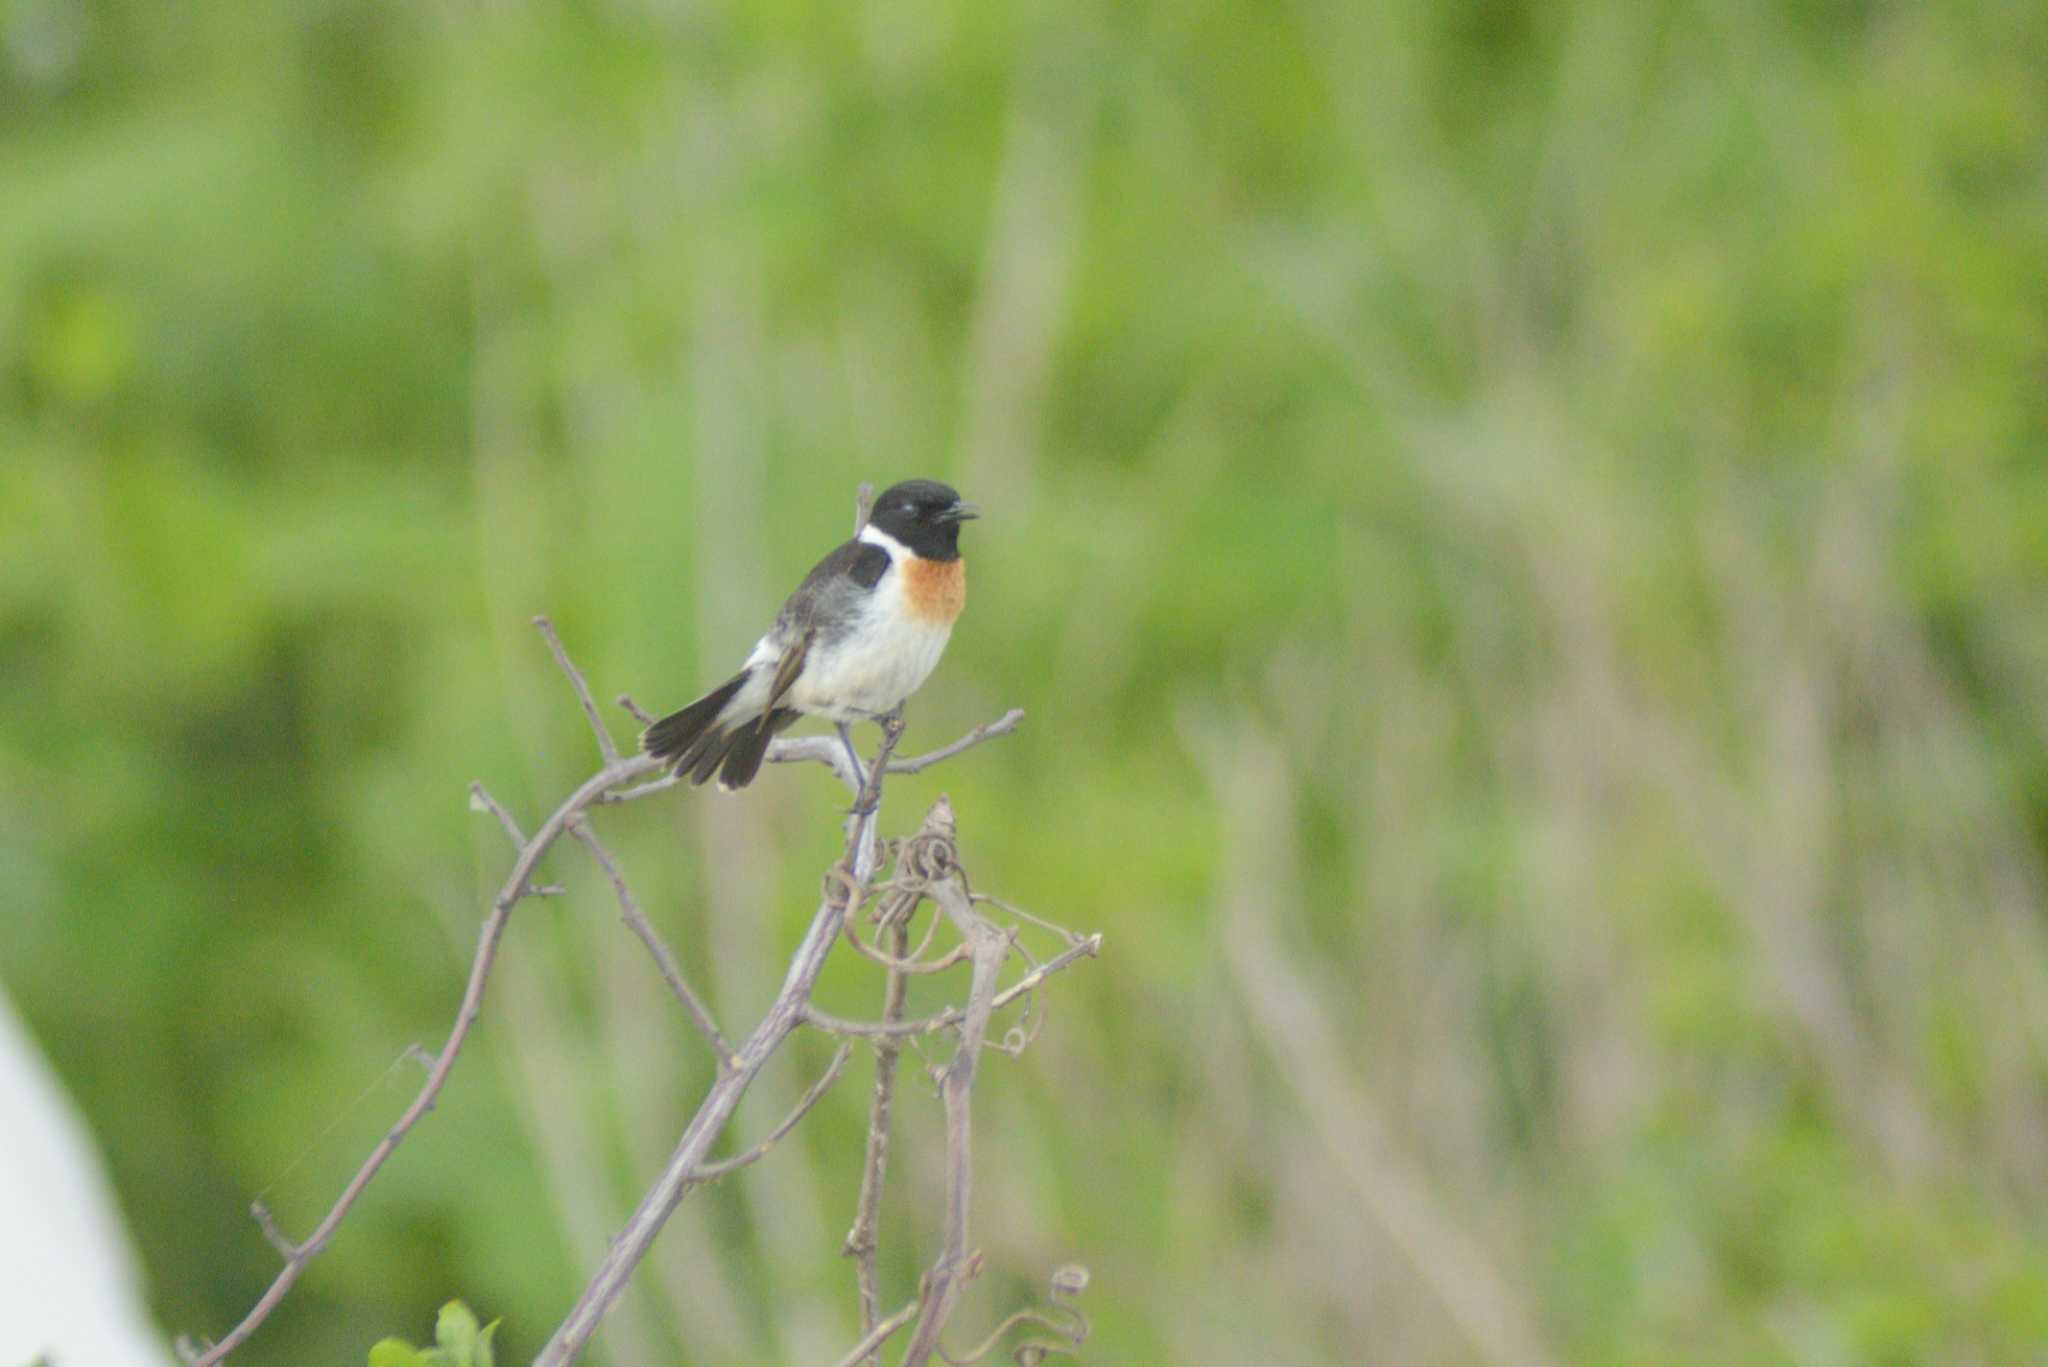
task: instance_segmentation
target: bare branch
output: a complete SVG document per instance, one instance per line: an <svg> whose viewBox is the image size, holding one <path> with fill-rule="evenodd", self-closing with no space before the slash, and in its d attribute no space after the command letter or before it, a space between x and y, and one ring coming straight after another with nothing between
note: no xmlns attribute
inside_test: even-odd
<svg viewBox="0 0 2048 1367"><path fill-rule="evenodd" d="M936 929L936 924L915 952L910 952L904 939L904 953L894 953L878 949L861 939L850 917L844 928L844 936L862 956L896 974L926 975L944 971L968 958L970 953L964 943L957 945L939 958L927 960L923 956Z"/></svg>
<svg viewBox="0 0 2048 1367"><path fill-rule="evenodd" d="M643 728L653 724L656 719L649 714L637 704L630 694L620 693L615 701L624 710Z"/></svg>
<svg viewBox="0 0 2048 1367"><path fill-rule="evenodd" d="M879 1307L878 1231L880 1207L885 1180L891 1135L891 1113L896 1072L902 1045L898 1040L884 1036L876 1045L877 1060L861 1186L854 1221L841 1252L856 1259L856 1276L863 1328L870 1331L870 1351L865 1358L871 1364L879 1361L877 1350L886 1333L877 1339ZM892 969L887 973L882 1011L883 1022L900 1021L907 997L908 978L903 972ZM897 918L889 927L894 959L902 960L908 947L909 925L908 918ZM859 1361L863 1355L858 1350L847 1361Z"/></svg>
<svg viewBox="0 0 2048 1367"><path fill-rule="evenodd" d="M718 1180L761 1159L813 1109L836 1081L849 1058L852 1046L846 1043L838 1049L826 1070L798 1101L787 1116L763 1140L740 1154L702 1165L693 1176L693 1183L702 1184Z"/></svg>
<svg viewBox="0 0 2048 1367"><path fill-rule="evenodd" d="M952 1006L930 1016L899 1022L862 1021L838 1016L813 1006L806 1006L804 1014L807 1023L828 1033L857 1038L899 1038L932 1034L961 1024L966 1017L962 1008ZM1094 957L1101 948L1103 937L1097 932L1034 969L1018 981L996 994L992 1005L999 1010L1033 990L1046 979L1083 957Z"/></svg>
<svg viewBox="0 0 2048 1367"><path fill-rule="evenodd" d="M470 783L469 788L469 811L474 812L488 812L497 818L514 850L526 842L526 837L500 802L486 791L480 783ZM558 898L568 890L559 883L526 883L526 897L531 898Z"/></svg>
<svg viewBox="0 0 2048 1367"><path fill-rule="evenodd" d="M849 789L858 788L858 780L852 771L847 756L835 737L806 736L790 738L779 738L771 743L765 757L765 763L776 764L819 762L832 769Z"/></svg>
<svg viewBox="0 0 2048 1367"><path fill-rule="evenodd" d="M891 773L915 773L941 762L994 737L1007 734L1015 730L1025 716L1023 709L1013 708L997 720L981 725L947 746L909 759L891 762L890 769Z"/></svg>
<svg viewBox="0 0 2048 1367"><path fill-rule="evenodd" d="M973 902L991 905L1058 936L1068 945L1080 944L1087 938L1078 932L1038 916L1001 898L983 893L975 892L970 894Z"/></svg>
<svg viewBox="0 0 2048 1367"><path fill-rule="evenodd" d="M1075 1263L1059 1267L1052 1276L1050 1291L1052 1309L1070 1318L1066 1324L1055 1320L1046 1311L1035 1309L1018 1310L998 1324L975 1348L956 1356L940 1345L939 1356L954 1367L969 1367L989 1357L1009 1332L1022 1324L1034 1324L1059 1336L1059 1342L1032 1338L1017 1345L1011 1356L1021 1363L1036 1363L1049 1353L1073 1357L1090 1333L1089 1323L1075 1300L1089 1283L1088 1269Z"/></svg>
<svg viewBox="0 0 2048 1367"><path fill-rule="evenodd" d="M258 1200L251 1203L250 1214L265 1238L288 1262L298 1256L299 1248L282 1231L265 1202Z"/></svg>
<svg viewBox="0 0 2048 1367"><path fill-rule="evenodd" d="M496 817L515 850L526 844L526 838L509 812L489 794L480 781L473 781L470 786L473 807L488 812Z"/></svg>
<svg viewBox="0 0 2048 1367"><path fill-rule="evenodd" d="M725 1128L750 1082L804 1018L805 1006L844 918L858 901L858 892L848 889L826 894L792 957L783 987L765 1016L735 1054L733 1065L716 1079L677 1143L676 1149L642 1199L576 1303L535 1362L537 1367L564 1367L578 1355L647 1252L663 1225L687 1192L710 1147ZM874 806L849 820L846 859L853 884L864 887L873 877L879 854ZM929 812L923 829L953 834L951 805L942 797ZM891 749L900 735L900 727L886 729L874 764L876 794Z"/></svg>
<svg viewBox="0 0 2048 1367"><path fill-rule="evenodd" d="M777 737L765 753L766 764L819 763L831 769L851 790L859 787L844 750L833 736ZM1014 731L1024 717L1023 709L1012 709L1002 717L978 727L943 748L907 759L888 763L887 773L916 773L952 757L987 740ZM676 786L681 780L670 774L636 787L605 795L605 803L630 801Z"/></svg>
<svg viewBox="0 0 2048 1367"><path fill-rule="evenodd" d="M678 786L681 781L675 774L667 774L659 778L630 787L603 794L598 800L600 804L611 805L634 801ZM647 765L650 770L659 770L662 765L650 758Z"/></svg>
<svg viewBox="0 0 2048 1367"><path fill-rule="evenodd" d="M226 1337L193 1358L202 1367L219 1363L260 1328L329 1241L396 1148L437 1101L476 1021L511 912L524 898L561 891L534 879L540 863L566 831L585 844L611 884L623 918L641 939L699 1031L720 1054L720 1071L659 1174L537 1363L561 1367L578 1355L687 1190L758 1161L816 1107L844 1069L851 1046L841 1045L825 1072L763 1141L733 1158L706 1161L752 1080L801 1023L877 1040L878 1074L861 1208L847 1250L861 1255L865 1336L846 1362L858 1364L914 1319L924 1318L910 1351L917 1362L927 1361L962 1283L972 1272L965 1249L969 1151L966 1104L990 1014L1101 944L1100 936L1070 943L1066 951L999 992L996 980L1013 938L974 913L958 865L952 809L943 796L930 810L918 834L904 844L882 921L895 953L864 946L891 974L881 1023L840 1021L810 1006L812 989L843 924L870 894L884 851L876 820L886 774L918 771L1015 727L1022 714L1015 710L929 755L892 763L903 730L900 714L890 718L847 823L846 853L791 961L780 994L747 1039L735 1051L680 974L675 957L648 922L616 860L585 819L591 807L640 799L677 785L649 755L622 755L599 717L587 684L544 616L535 621L593 728L605 763L562 801L531 835L479 783L471 786L472 805L494 816L517 852L484 920L460 1004L440 1050L410 1049L427 1071L420 1089L303 1242L289 1240L260 1201L251 1209L260 1230L286 1260L269 1288ZM949 1129L947 1240L919 1301L876 1323L878 1282L872 1251L886 1160L894 1070L902 1039L961 1025L961 1044L942 1081ZM961 928L974 968L968 1005L919 1021L901 1021L905 975L922 963L929 938L906 960L911 913L928 890ZM815 759L830 766L851 789L858 771L829 739L778 741L768 757L778 762ZM623 694L619 704L643 724L647 715Z"/></svg>
<svg viewBox="0 0 2048 1367"><path fill-rule="evenodd" d="M873 1361L878 1355L878 1350L892 1336L915 1317L920 1302L913 1300L887 1319L875 1325L852 1350L837 1363L834 1367L856 1367L864 1361Z"/></svg>
<svg viewBox="0 0 2048 1367"><path fill-rule="evenodd" d="M1012 709L999 718L977 727L957 740L939 749L906 759L890 761L887 772L892 774L920 772L992 738L1014 732L1025 716L1023 709ZM833 738L817 736L776 739L765 756L768 763L818 762L832 768L850 788L855 783L844 751Z"/></svg>
<svg viewBox="0 0 2048 1367"><path fill-rule="evenodd" d="M881 721L883 738L875 759L866 769L864 780L859 786L852 812L855 825L861 824L861 818L872 816L879 808L881 793L890 758L905 729L901 704ZM871 821L867 826L872 831Z"/></svg>
<svg viewBox="0 0 2048 1367"><path fill-rule="evenodd" d="M309 1264L327 1245L353 1206L402 1140L435 1103L478 1016L499 943L515 905L531 893L530 880L541 859L561 835L569 821L608 790L654 767L654 761L634 756L605 766L578 787L522 846L483 923L463 997L447 1039L437 1054L419 1093L375 1147L315 1229L297 1247L264 1294L233 1331L197 1359L198 1367L212 1367L244 1342L268 1318Z"/></svg>
<svg viewBox="0 0 2048 1367"><path fill-rule="evenodd" d="M611 884L620 907L622 920L646 946L663 978L715 1052L721 1071L732 1065L732 1050L704 1003L686 983L674 955L644 914L613 857L584 819L579 817L569 823L569 832L587 847Z"/></svg>
<svg viewBox="0 0 2048 1367"><path fill-rule="evenodd" d="M198 1367L213 1367L248 1339L276 1309L310 1263L323 1250L397 1146L435 1104L477 1018L499 946L514 907L525 898L554 888L534 886L533 873L572 819L617 787L658 770L660 765L648 756L617 757L579 785L520 847L480 929L478 946L457 1012L443 1047L428 1058L426 1078L413 1100L369 1154L313 1231L293 1248L271 1285L228 1335L194 1359ZM581 678L570 668L572 683Z"/></svg>
<svg viewBox="0 0 2048 1367"><path fill-rule="evenodd" d="M480 781L473 781L470 786L472 810L486 811L495 816L506 833L515 851L525 844L526 838L509 812L484 789ZM527 896L548 897L564 895L565 890L560 884L529 884L526 890Z"/></svg>
<svg viewBox="0 0 2048 1367"><path fill-rule="evenodd" d="M976 1272L968 1249L972 1170L971 1098L982 1044L997 995L997 978L1011 948L1011 936L974 912L963 880L956 875L932 886L931 893L971 947L971 983L958 1046L952 1059L939 1074L946 1121L946 1212L942 1247L921 1288L919 1321L903 1360L904 1367L926 1367L965 1282Z"/></svg>
<svg viewBox="0 0 2048 1367"><path fill-rule="evenodd" d="M586 680L567 654L556 633L549 617L543 615L534 617L533 624L545 639L556 661L570 681L595 735L603 762L608 765L618 761L620 756L613 738L603 723Z"/></svg>
<svg viewBox="0 0 2048 1367"><path fill-rule="evenodd" d="M856 538L864 530L871 517L875 496L875 489L871 483L863 482L857 487L854 533Z"/></svg>

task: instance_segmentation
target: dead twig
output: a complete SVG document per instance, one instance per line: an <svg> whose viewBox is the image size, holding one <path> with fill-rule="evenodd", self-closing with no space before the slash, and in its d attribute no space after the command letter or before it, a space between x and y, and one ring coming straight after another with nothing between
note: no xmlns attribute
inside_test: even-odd
<svg viewBox="0 0 2048 1367"><path fill-rule="evenodd" d="M586 680L570 658L556 633L549 617L543 615L533 618L533 625L540 631L556 661L569 680L596 738L602 761L608 765L618 761L620 757L615 741L603 723Z"/></svg>
<svg viewBox="0 0 2048 1367"><path fill-rule="evenodd" d="M1059 1336L1058 1340L1028 1339L1011 1351L1013 1360L1027 1367L1033 1367L1048 1355L1074 1356L1091 1331L1087 1319L1075 1301L1091 1280L1087 1268L1073 1263L1056 1270L1051 1279L1050 1296L1053 1310L1067 1317L1065 1323L1055 1320L1045 1311L1034 1309L1018 1310L998 1324L975 1348L956 1356L941 1346L938 1355L954 1367L969 1367L988 1358L1007 1334L1022 1324L1034 1324Z"/></svg>
<svg viewBox="0 0 2048 1367"><path fill-rule="evenodd" d="M534 890L531 883L534 870L573 817L598 800L603 793L657 767L653 760L637 756L607 764L568 796L521 847L480 929L479 943L453 1024L417 1095L366 1158L325 1215L305 1239L293 1245L275 1279L244 1318L224 1338L196 1358L196 1367L212 1367L248 1339L278 1306L311 1262L327 1245L352 1208L397 1147L437 1100L478 1016L499 945L514 907Z"/></svg>
<svg viewBox="0 0 2048 1367"><path fill-rule="evenodd" d="M516 851L526 843L526 838L509 812L491 796L478 780L470 784L472 810L486 811L495 816ZM526 891L529 896L560 896L566 891L558 884L529 884Z"/></svg>
<svg viewBox="0 0 2048 1367"><path fill-rule="evenodd" d="M473 781L470 786L473 807L489 812L497 819L515 850L526 844L526 837L511 814L489 794L480 781Z"/></svg>
<svg viewBox="0 0 2048 1367"><path fill-rule="evenodd" d="M1003 716L975 728L953 742L936 750L902 760L892 760L887 768L890 774L917 773L989 740L1015 731L1026 715L1022 709L1012 709ZM853 783L843 748L833 738L813 736L779 739L772 743L766 757L768 763L818 762L833 768L849 784Z"/></svg>
<svg viewBox="0 0 2048 1367"><path fill-rule="evenodd" d="M971 1099L983 1039L994 1008L999 973L1008 956L1012 936L974 912L963 880L955 876L932 886L931 894L971 948L971 983L958 1046L951 1061L938 1074L946 1121L946 1211L942 1247L922 1285L917 1325L903 1359L904 1367L925 1367L966 1282L978 1269L978 1259L971 1259L968 1247L972 1173Z"/></svg>
<svg viewBox="0 0 2048 1367"><path fill-rule="evenodd" d="M593 806L637 799L674 785L672 779L644 782L662 767L649 755L614 756L569 794L529 837L480 784L472 787L472 803L495 818L509 839L519 837L513 864L483 920L463 994L444 1044L430 1056L421 1050L427 1073L418 1093L368 1155L313 1230L300 1242L287 1239L273 1221L258 1221L259 1228L285 1259L275 1278L244 1317L224 1337L195 1356L196 1367L213 1367L248 1340L279 1306L314 1258L321 1253L401 1142L436 1103L478 1017L499 947L514 908L525 898L560 891L533 881L539 864L565 832ZM717 1088L678 1150L694 1149L693 1165L722 1130L747 1081L772 1051L772 1046L750 1059L720 1047L725 1066L720 1083L737 1077L742 1085ZM836 931L841 904L830 901L818 917L792 965L792 986L802 973L805 993ZM543 631L588 716L594 713L587 684L549 628ZM871 875L877 850L872 814L853 825L851 843ZM799 1020L792 1009L766 1020L756 1034L762 1044L778 1043ZM822 945L815 937L829 915L832 924Z"/></svg>
<svg viewBox="0 0 2048 1367"><path fill-rule="evenodd" d="M944 747L909 759L891 762L890 773L916 773L939 763L994 737L1007 734L1016 729L1025 715L1022 709L1012 709L1002 717L975 728L959 739Z"/></svg>
<svg viewBox="0 0 2048 1367"><path fill-rule="evenodd" d="M675 957L644 914L614 856L587 821L589 809L648 797L678 784L648 755L622 755L598 714L590 689L545 616L534 620L590 724L604 762L529 834L479 783L471 785L472 806L494 817L515 849L513 862L484 919L460 1004L441 1050L411 1049L428 1074L418 1092L302 1243L289 1239L260 1200L251 1215L285 1263L254 1307L219 1343L192 1357L202 1367L218 1363L256 1332L326 1245L399 1144L438 1099L476 1020L511 913L523 899L562 891L534 880L539 864L566 832L586 846L611 886L621 914L720 1061L717 1075L667 1161L540 1357L541 1367L561 1367L579 1354L679 1201L693 1187L730 1175L760 1160L817 1106L844 1070L852 1045L842 1044L823 1073L760 1143L723 1160L707 1160L750 1083L800 1024L876 1043L877 1071L860 1199L845 1251L856 1258L864 1335L841 1366L878 1361L881 1345L913 1321L918 1324L904 1361L924 1365L977 1262L967 1246L971 1169L971 1090L992 1014L1102 944L984 898L1063 937L1067 948L1004 989L997 982L1017 937L977 914L959 863L951 805L941 796L917 834L899 847L880 840L877 816L886 775L921 771L1017 727L1024 714L1015 709L934 751L906 761L892 759L904 727L900 714L885 719L877 754L862 768L826 737L777 740L766 757L776 763L816 761L829 766L856 798L846 826L846 850L789 965L781 991L754 1030L735 1049L682 976ZM961 1036L952 1061L937 1074L947 1119L947 1206L944 1241L915 1301L879 1320L878 1220L887 1167L895 1083L902 1041L956 1026ZM841 929L888 974L880 1022L848 1021L816 1009L809 997ZM965 958L972 966L967 1004L918 1020L902 1020L909 975L946 969ZM937 921L912 953L909 933L919 902L929 895L962 936L961 946L927 960ZM847 922L876 893L884 896L876 915L889 949L865 943ZM1037 1323L1078 1343L1087 1328L1074 1309L1078 1333L1069 1333L1037 1311L1021 1311L1002 1322L990 1344L1020 1323ZM996 1048L1021 1049L1036 1026L1028 1009L1029 1031L1013 1027ZM1019 1346L1019 1362L1064 1349L1055 1343ZM876 886L876 873L889 852L896 854L895 878ZM623 693L618 704L643 726L652 719ZM863 485L857 529L871 512L873 490Z"/></svg>
<svg viewBox="0 0 2048 1367"><path fill-rule="evenodd" d="M663 1168L651 1184L584 1291L536 1360L536 1367L561 1367L576 1357L620 1294L673 1210L687 1192L710 1147L724 1130L748 1085L804 1017L804 1009L844 917L858 899L851 891L825 895L792 959L783 986L768 1011L712 1085ZM864 885L873 877L879 849L875 829L881 777L902 727L884 728L883 741L871 768L875 804L848 820L847 859L855 884ZM925 828L952 830L951 806L942 797L927 816Z"/></svg>
<svg viewBox="0 0 2048 1367"><path fill-rule="evenodd" d="M887 1319L875 1325L849 1353L839 1360L835 1367L856 1367L863 1362L877 1360L881 1346L915 1316L920 1302L913 1300Z"/></svg>
<svg viewBox="0 0 2048 1367"><path fill-rule="evenodd" d="M964 944L958 945L937 959L924 958L936 931L936 922L915 951L908 950L907 934L901 938L904 952L894 953L876 948L860 937L853 924L853 918L849 918L843 929L844 936L862 956L883 967L893 974L924 975L943 971L968 958L968 952ZM890 921L887 928L892 930L900 926L907 931L907 922Z"/></svg>
<svg viewBox="0 0 2048 1367"><path fill-rule="evenodd" d="M950 1007L932 1015L905 1021L864 1021L839 1016L809 1005L804 1012L806 1023L827 1033L856 1038L902 1038L932 1034L961 1024L966 1017L963 1008ZM1094 957L1101 949L1103 938L1098 932L1064 951L996 994L993 1005L998 1011L1033 990L1045 980L1083 957Z"/></svg>
<svg viewBox="0 0 2048 1367"><path fill-rule="evenodd" d="M840 1075L851 1053L851 1044L839 1048L823 1074L803 1095L784 1119L760 1142L740 1154L702 1165L694 1174L693 1182L702 1184L718 1180L761 1159L809 1113L830 1089Z"/></svg>
<svg viewBox="0 0 2048 1367"><path fill-rule="evenodd" d="M669 987L715 1052L721 1071L731 1065L733 1051L716 1024L708 1008L683 978L675 956L645 916L612 855L585 820L579 817L569 824L570 833L587 847L612 886L621 910L621 919L645 945Z"/></svg>
<svg viewBox="0 0 2048 1367"><path fill-rule="evenodd" d="M902 1046L898 1040L886 1037L877 1042L875 1080L871 1102L862 1178L854 1220L841 1252L854 1258L863 1329L870 1331L866 1354L857 1349L846 1361L879 1363L879 1345L888 1334L874 1337L881 1327L876 1320L879 1314L878 1224L891 1138L891 1114L897 1066ZM908 978L902 971L892 968L887 972L882 1012L883 1021L900 1020L907 997ZM902 960L907 946L909 929L907 918L899 918L889 927L895 959ZM906 1309L914 1314L916 1301Z"/></svg>
<svg viewBox="0 0 2048 1367"><path fill-rule="evenodd" d="M290 1260L298 1256L299 1248L283 1233L265 1202L258 1200L251 1203L250 1214L265 1238L285 1259Z"/></svg>

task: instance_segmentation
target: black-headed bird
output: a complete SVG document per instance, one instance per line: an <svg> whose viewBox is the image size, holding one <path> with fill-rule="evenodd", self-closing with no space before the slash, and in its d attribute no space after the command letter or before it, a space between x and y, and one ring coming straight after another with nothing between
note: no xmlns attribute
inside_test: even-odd
<svg viewBox="0 0 2048 1367"><path fill-rule="evenodd" d="M939 661L965 600L965 567L958 548L959 525L979 512L944 483L919 479L892 485L875 501L870 519L857 536L826 555L786 600L771 628L761 637L737 674L697 700L647 727L642 747L677 774L701 785L716 772L721 790L743 788L755 778L771 739L804 714L834 721L857 774L861 767L848 728L853 721L886 719L923 684Z"/></svg>

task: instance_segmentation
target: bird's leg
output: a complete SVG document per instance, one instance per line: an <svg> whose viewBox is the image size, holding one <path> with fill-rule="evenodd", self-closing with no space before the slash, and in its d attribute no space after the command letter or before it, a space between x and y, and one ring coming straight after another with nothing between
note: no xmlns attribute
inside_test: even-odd
<svg viewBox="0 0 2048 1367"><path fill-rule="evenodd" d="M895 708L876 718L884 733L883 743L878 750L876 764L882 764L891 753L905 726L902 703ZM868 773L859 787L856 802L848 814L857 817L866 816L880 805L881 772Z"/></svg>
<svg viewBox="0 0 2048 1367"><path fill-rule="evenodd" d="M866 772L853 741L848 722L836 722L835 726L852 766L854 786L857 793L865 787L866 779Z"/></svg>

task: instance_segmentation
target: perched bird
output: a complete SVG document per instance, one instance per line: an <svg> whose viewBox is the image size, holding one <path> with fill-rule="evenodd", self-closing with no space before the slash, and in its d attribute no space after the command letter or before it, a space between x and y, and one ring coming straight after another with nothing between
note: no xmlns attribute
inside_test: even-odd
<svg viewBox="0 0 2048 1367"><path fill-rule="evenodd" d="M889 487L875 502L870 519L857 536L823 558L791 595L736 675L687 706L651 724L643 735L643 748L679 775L701 785L715 773L726 792L744 787L756 776L771 739L804 714L833 720L858 773L861 767L848 730L850 722L886 718L920 687L937 664L965 598L965 567L956 544L961 523L979 514L945 483L914 479Z"/></svg>

